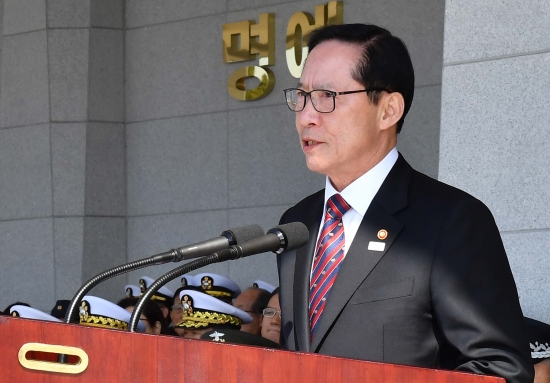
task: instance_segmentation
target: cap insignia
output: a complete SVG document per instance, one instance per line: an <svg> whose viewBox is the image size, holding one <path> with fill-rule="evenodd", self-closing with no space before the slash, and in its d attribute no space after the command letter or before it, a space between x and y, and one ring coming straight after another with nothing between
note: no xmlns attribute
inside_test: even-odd
<svg viewBox="0 0 550 383"><path fill-rule="evenodd" d="M222 338L225 334L224 333L220 333L216 331L208 336L214 338L213 341L218 342L225 342L225 339L220 339L221 336Z"/></svg>
<svg viewBox="0 0 550 383"><path fill-rule="evenodd" d="M183 278L181 278L181 285L182 287L186 287L188 285L187 280L185 277Z"/></svg>
<svg viewBox="0 0 550 383"><path fill-rule="evenodd" d="M212 278L208 276L204 276L201 281L201 286L203 290L208 290L212 289L213 284L213 280Z"/></svg>
<svg viewBox="0 0 550 383"><path fill-rule="evenodd" d="M183 316L192 316L193 314L193 299L188 295L184 295L182 302L183 310Z"/></svg>
<svg viewBox="0 0 550 383"><path fill-rule="evenodd" d="M79 311L80 321L83 322L87 321L88 320L89 312L89 303L86 301L82 301L80 306Z"/></svg>
<svg viewBox="0 0 550 383"><path fill-rule="evenodd" d="M142 294L143 293L147 290L145 289L147 289L145 280L141 279L139 281L139 286Z"/></svg>

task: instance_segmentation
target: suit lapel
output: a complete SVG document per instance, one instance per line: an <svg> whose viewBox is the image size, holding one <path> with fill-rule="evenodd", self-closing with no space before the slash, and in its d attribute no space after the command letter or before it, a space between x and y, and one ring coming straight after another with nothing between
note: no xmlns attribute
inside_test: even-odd
<svg viewBox="0 0 550 383"><path fill-rule="evenodd" d="M354 293L367 277L382 258L389 250L402 229L402 223L392 216L407 205L407 192L410 176L410 168L400 155L398 160L390 172L365 214L353 242L346 255L330 293L324 310L321 316L314 340L311 344L310 351L318 352L328 332ZM383 251L369 250L369 245L371 241L385 244ZM385 240L380 240L377 235L382 228L389 234Z"/></svg>
<svg viewBox="0 0 550 383"><path fill-rule="evenodd" d="M296 250L296 267L294 277L294 318L295 342L297 351L310 352L310 346L309 305L309 294L310 272L315 249L320 222L324 211L324 191L319 196L308 211L304 214L306 218L303 222L308 228L310 240L307 245Z"/></svg>

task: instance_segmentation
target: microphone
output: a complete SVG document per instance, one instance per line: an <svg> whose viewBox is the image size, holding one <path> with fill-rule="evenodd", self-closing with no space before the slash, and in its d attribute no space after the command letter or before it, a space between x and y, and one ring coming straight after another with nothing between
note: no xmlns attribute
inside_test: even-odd
<svg viewBox="0 0 550 383"><path fill-rule="evenodd" d="M304 245L309 241L309 232L306 226L300 222L294 222L277 226L269 230L266 235L229 247L228 249L222 250L216 253L218 259L214 262L222 262L228 260L233 260L252 255L270 251L280 255L284 251L292 250Z"/></svg>
<svg viewBox="0 0 550 383"><path fill-rule="evenodd" d="M213 252L225 249L239 242L245 242L251 239L265 235L263 229L257 224L225 230L220 237L179 248L143 259L124 264L105 271L95 276L86 282L76 293L72 299L66 314L65 323L71 323L71 320L75 319L76 310L83 296L99 283L103 281L125 273L152 265L156 265L171 262L177 262L181 260L209 255Z"/></svg>
<svg viewBox="0 0 550 383"><path fill-rule="evenodd" d="M215 238L200 242L190 245L181 247L162 253L150 257L155 265L171 262L178 262L208 255L227 248L233 245L263 236L265 231L258 225L254 224L246 226L239 227L223 231L220 237Z"/></svg>

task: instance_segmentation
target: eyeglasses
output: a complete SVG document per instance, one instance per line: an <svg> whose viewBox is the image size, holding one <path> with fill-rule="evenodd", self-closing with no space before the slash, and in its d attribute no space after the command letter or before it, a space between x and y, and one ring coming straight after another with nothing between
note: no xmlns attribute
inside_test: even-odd
<svg viewBox="0 0 550 383"><path fill-rule="evenodd" d="M351 94L365 92L388 91L384 88L372 88L360 90L338 92L327 90L314 90L307 92L298 88L291 88L283 90L284 92L288 108L293 111L296 112L302 111L305 107L308 96L309 97L315 110L321 113L331 113L335 108L335 97L341 95Z"/></svg>
<svg viewBox="0 0 550 383"><path fill-rule="evenodd" d="M278 314L281 319L281 310L276 310L272 308L265 308L262 313L266 317L274 317L278 312Z"/></svg>

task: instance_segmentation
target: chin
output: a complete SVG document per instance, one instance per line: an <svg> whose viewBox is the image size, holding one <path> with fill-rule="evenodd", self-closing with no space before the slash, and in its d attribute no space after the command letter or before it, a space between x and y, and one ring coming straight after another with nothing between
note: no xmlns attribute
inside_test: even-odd
<svg viewBox="0 0 550 383"><path fill-rule="evenodd" d="M306 160L306 165L307 167L310 171L326 175L326 167L319 163L319 161L316 161L312 159L308 160Z"/></svg>
<svg viewBox="0 0 550 383"><path fill-rule="evenodd" d="M273 331L269 331L266 337L268 339L278 344L279 344L280 334L280 332L272 330Z"/></svg>

